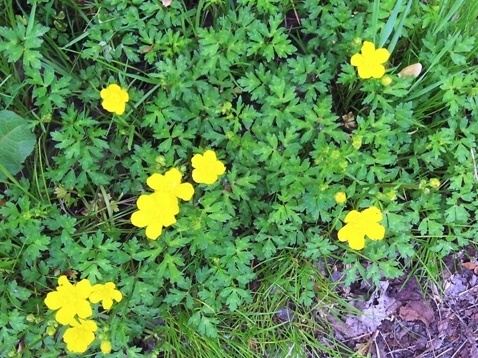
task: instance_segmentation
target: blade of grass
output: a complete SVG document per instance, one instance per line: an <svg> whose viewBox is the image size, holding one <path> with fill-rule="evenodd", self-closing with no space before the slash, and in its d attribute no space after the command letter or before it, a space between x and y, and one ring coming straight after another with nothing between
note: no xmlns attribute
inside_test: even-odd
<svg viewBox="0 0 478 358"><path fill-rule="evenodd" d="M38 200L34 195L30 193L30 191L24 188L10 173L1 163L0 165L0 172L2 172L6 177L9 180L18 188L24 193L35 201L39 201Z"/></svg>
<svg viewBox="0 0 478 358"><path fill-rule="evenodd" d="M415 87L425 78L426 74L432 70L434 66L438 63L445 54L449 52L449 51L454 45L457 39L460 35L460 32L457 32L453 38L446 42L446 46L440 51L424 74L423 76L422 76L411 86L409 91L412 92ZM412 97L415 98L416 96Z"/></svg>
<svg viewBox="0 0 478 358"><path fill-rule="evenodd" d="M400 9L402 6L402 0L398 0L395 5L390 16L381 32L380 39L378 45L379 48L383 47L383 46L392 32L398 16ZM389 50L391 53L390 49Z"/></svg>
<svg viewBox="0 0 478 358"><path fill-rule="evenodd" d="M437 26L434 30L433 33L435 35L441 31L444 27L448 25L451 19L456 13L461 6L463 5L464 1L465 0L459 0L454 2L452 6L448 11L448 0L444 5L443 3L440 7L439 17L443 19L442 20Z"/></svg>
<svg viewBox="0 0 478 358"><path fill-rule="evenodd" d="M374 0L372 16L372 20L371 24L372 32L374 35L373 41L375 44L376 39L375 38L375 34L377 33L378 29L378 19L380 8L380 0Z"/></svg>
<svg viewBox="0 0 478 358"><path fill-rule="evenodd" d="M401 16L400 21L396 30L389 45L388 49L390 53L393 53L394 47L395 49L396 44L401 36L405 21L410 11L413 1L409 0L406 7L405 11L403 12Z"/></svg>

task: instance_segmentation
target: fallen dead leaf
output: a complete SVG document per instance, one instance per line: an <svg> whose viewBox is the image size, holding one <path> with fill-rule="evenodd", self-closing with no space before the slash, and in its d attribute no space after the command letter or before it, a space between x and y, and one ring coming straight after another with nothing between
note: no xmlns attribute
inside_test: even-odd
<svg viewBox="0 0 478 358"><path fill-rule="evenodd" d="M472 262L465 262L461 264L463 265L462 266L467 269L471 270L475 270L478 266L478 265Z"/></svg>
<svg viewBox="0 0 478 358"><path fill-rule="evenodd" d="M414 63L416 64L412 64L404 68L399 72L398 76L401 77L418 77L422 70L422 66L421 63Z"/></svg>
<svg viewBox="0 0 478 358"><path fill-rule="evenodd" d="M400 307L399 314L401 318L406 321L414 321L419 320L426 324L427 326L435 320L434 312L428 304L421 300L417 301L411 301L407 302L404 306Z"/></svg>
<svg viewBox="0 0 478 358"><path fill-rule="evenodd" d="M375 291L367 302L364 302L364 306L362 310L362 314L358 316L354 315L347 315L344 323L342 327L340 327L342 332L346 338L350 338L373 333L381 325L382 321L390 317L395 310L396 310L395 299L389 297L386 292L389 284L387 280L380 282L380 288Z"/></svg>
<svg viewBox="0 0 478 358"><path fill-rule="evenodd" d="M147 46L142 48L142 53L147 53L151 51L154 47L154 44Z"/></svg>

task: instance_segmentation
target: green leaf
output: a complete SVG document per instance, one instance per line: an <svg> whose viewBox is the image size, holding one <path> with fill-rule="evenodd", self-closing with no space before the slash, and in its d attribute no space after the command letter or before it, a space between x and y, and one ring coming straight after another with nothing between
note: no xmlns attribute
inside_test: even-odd
<svg viewBox="0 0 478 358"><path fill-rule="evenodd" d="M199 312L193 314L188 321L188 324L196 327L197 331L202 335L212 338L216 338L218 333L216 328L219 321L217 318L212 317L208 317L203 315Z"/></svg>
<svg viewBox="0 0 478 358"><path fill-rule="evenodd" d="M6 110L2 110L0 113L0 164L10 175L14 175L21 170L21 165L29 154L30 155L33 150L36 139L34 135L28 127L27 121L13 112ZM5 179L5 174L2 169L0 172L0 180Z"/></svg>

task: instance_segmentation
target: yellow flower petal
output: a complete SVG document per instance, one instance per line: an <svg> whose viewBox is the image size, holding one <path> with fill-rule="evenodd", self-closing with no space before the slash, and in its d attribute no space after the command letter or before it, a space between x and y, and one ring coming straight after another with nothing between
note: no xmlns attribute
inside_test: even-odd
<svg viewBox="0 0 478 358"><path fill-rule="evenodd" d="M355 234L355 235L351 237L348 241L349 247L355 250L361 250L364 248L365 244L365 240L363 235Z"/></svg>
<svg viewBox="0 0 478 358"><path fill-rule="evenodd" d="M56 310L60 308L63 305L62 296L59 292L55 291L47 294L46 298L45 298L44 302L49 309L52 310Z"/></svg>
<svg viewBox="0 0 478 358"><path fill-rule="evenodd" d="M357 222L361 220L361 216L359 212L355 210L351 210L346 216L344 220L345 223L350 223Z"/></svg>
<svg viewBox="0 0 478 358"><path fill-rule="evenodd" d="M377 240L381 240L384 238L385 234L385 228L381 225L377 223L368 223L365 228L365 234L371 239L375 241Z"/></svg>
<svg viewBox="0 0 478 358"><path fill-rule="evenodd" d="M55 315L55 320L59 323L63 325L66 325L71 324L72 320L73 321L76 314L76 307L74 306L70 303L70 305L66 305L60 308Z"/></svg>
<svg viewBox="0 0 478 358"><path fill-rule="evenodd" d="M146 194L144 195L140 195L140 197L138 199L136 204L137 204L138 209L143 210L152 210L156 208L156 203L153 196L150 194Z"/></svg>
<svg viewBox="0 0 478 358"><path fill-rule="evenodd" d="M167 172L163 175L159 174L153 174L147 179L147 183L149 187L156 191L164 191L169 193L183 200L187 201L191 199L194 193L194 187L189 183L181 183L181 179L182 175L178 169L174 168Z"/></svg>
<svg viewBox="0 0 478 358"><path fill-rule="evenodd" d="M150 223L147 227L145 231L146 236L148 239L155 240L161 235L162 231L163 224L161 223Z"/></svg>
<svg viewBox="0 0 478 358"><path fill-rule="evenodd" d="M370 72L371 76L370 77L376 78L378 79L382 77L385 73L385 67L382 65L377 65L375 66L370 68Z"/></svg>
<svg viewBox="0 0 478 358"><path fill-rule="evenodd" d="M191 183L181 183L177 188L175 195L181 199L187 201L189 201L192 197L194 193L194 189Z"/></svg>
<svg viewBox="0 0 478 358"><path fill-rule="evenodd" d="M351 62L350 60L351 65L356 66L362 66L363 62L363 58L361 54L354 54L351 58Z"/></svg>
<svg viewBox="0 0 478 358"><path fill-rule="evenodd" d="M67 344L67 348L70 352L77 353L83 353L87 350L89 345L94 341L95 337L94 333L97 329L97 326L95 322L91 320L80 320L80 322L72 322L72 327L68 328L65 332L63 336L63 341Z"/></svg>
<svg viewBox="0 0 478 358"><path fill-rule="evenodd" d="M358 67L358 73L360 78L364 79L368 79L372 77L373 73L373 68L370 67L365 65L361 65L363 66Z"/></svg>
<svg viewBox="0 0 478 358"><path fill-rule="evenodd" d="M372 42L368 41L364 41L364 42L361 49L362 55L365 57L369 57L374 55L375 51L375 46Z"/></svg>
<svg viewBox="0 0 478 358"><path fill-rule="evenodd" d="M382 220L383 216L380 210L376 207L372 206L372 207L366 209L361 212L361 216L362 216L361 220L367 221L378 222Z"/></svg>
<svg viewBox="0 0 478 358"><path fill-rule="evenodd" d="M89 295L92 289L91 283L87 279L83 279L75 285L76 287L76 291L80 298L87 298Z"/></svg>
<svg viewBox="0 0 478 358"><path fill-rule="evenodd" d="M152 213L149 213L141 211L137 211L132 214L130 219L131 219L132 224L137 227L142 228L146 226L153 220Z"/></svg>
<svg viewBox="0 0 478 358"><path fill-rule="evenodd" d="M359 250L363 248L365 243L364 233L362 231L359 225L354 224L350 222L340 229L338 233L338 239L343 242L348 241L349 246L354 249Z"/></svg>
<svg viewBox="0 0 478 358"><path fill-rule="evenodd" d="M390 54L388 50L384 48L382 48L376 50L374 56L375 61L376 61L381 64L387 62L390 57Z"/></svg>
<svg viewBox="0 0 478 358"><path fill-rule="evenodd" d="M58 278L58 285L61 286L72 286L72 285L68 279L65 275L63 275Z"/></svg>
<svg viewBox="0 0 478 358"><path fill-rule="evenodd" d="M86 318L92 315L92 309L90 304L85 300L79 300L76 304L75 311L76 309L76 314L81 318Z"/></svg>

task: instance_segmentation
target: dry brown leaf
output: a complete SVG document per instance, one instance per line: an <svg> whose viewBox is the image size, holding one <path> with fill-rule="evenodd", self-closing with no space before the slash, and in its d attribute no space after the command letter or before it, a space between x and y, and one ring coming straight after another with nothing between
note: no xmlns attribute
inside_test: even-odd
<svg viewBox="0 0 478 358"><path fill-rule="evenodd" d="M142 53L147 53L151 51L154 47L154 44L147 46L142 48Z"/></svg>
<svg viewBox="0 0 478 358"><path fill-rule="evenodd" d="M172 3L172 0L162 0L162 2L163 6L167 7L171 5L170 4Z"/></svg>
<svg viewBox="0 0 478 358"><path fill-rule="evenodd" d="M466 263L462 263L462 266L467 269L471 270L475 270L478 266L477 264L470 262L464 262Z"/></svg>
<svg viewBox="0 0 478 358"><path fill-rule="evenodd" d="M417 77L418 77L422 70L422 66L421 63L414 63L416 64L412 64L404 68L399 72L398 76L401 77L410 77L412 76L416 78Z"/></svg>
<svg viewBox="0 0 478 358"><path fill-rule="evenodd" d="M423 301L410 301L400 308L399 313L402 320L408 321L412 321L419 320L428 325L434 321L435 317L434 312L428 304Z"/></svg>

